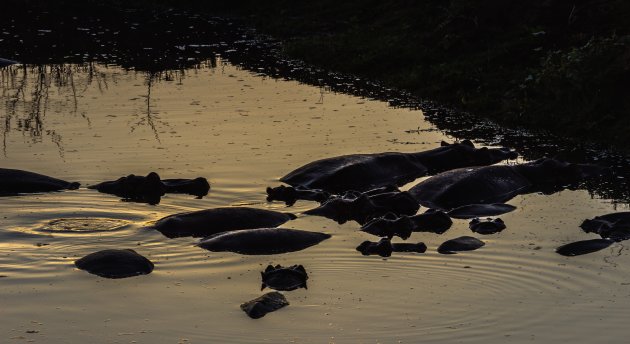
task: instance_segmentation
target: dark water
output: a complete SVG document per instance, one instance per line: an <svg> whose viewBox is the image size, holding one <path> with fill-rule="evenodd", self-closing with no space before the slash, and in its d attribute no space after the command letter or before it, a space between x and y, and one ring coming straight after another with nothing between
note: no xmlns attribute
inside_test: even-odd
<svg viewBox="0 0 630 344"><path fill-rule="evenodd" d="M0 295L3 338L53 343L114 342L259 342L341 343L492 342L625 342L625 312L628 307L628 256L623 242L591 255L567 258L553 252L561 244L595 237L582 232L578 226L584 218L627 209L625 158L594 146L516 130L508 130L430 105L366 80L326 72L278 56L276 43L221 19L168 11L156 13L137 12L62 19L34 13L32 23L4 21L0 50L28 64L1 69L3 149L0 166L30 170L89 185L133 173L157 172L164 178L206 176L213 188L203 200L184 195L167 195L158 206L126 202L85 188L59 193L0 198ZM375 240L352 223L340 225L325 219L300 214L316 204L302 201L287 210L283 203L266 203L264 189L293 168L322 157L353 153L426 150L456 138L473 138L478 144L511 146L522 152L519 161L558 155L577 161L601 162L616 169L612 179L549 195L535 194L520 196L510 201L518 210L502 216L508 229L482 238L487 246L477 251L450 256L440 255L435 250L442 241L471 233L466 220L455 220L454 227L442 235L416 232L409 240L426 242L429 250L424 254L401 253L387 259L362 256L353 249L364 240ZM168 239L144 226L175 212L241 205L294 212L300 217L284 226L329 233L333 238L304 251L273 256L245 256L229 253L211 253L194 246L191 238ZM269 264L303 264L310 275L309 288L285 293L291 305L258 321L249 319L237 306L260 295L260 272ZM133 248L157 264L152 275L108 281L73 268L74 259L104 248Z"/></svg>

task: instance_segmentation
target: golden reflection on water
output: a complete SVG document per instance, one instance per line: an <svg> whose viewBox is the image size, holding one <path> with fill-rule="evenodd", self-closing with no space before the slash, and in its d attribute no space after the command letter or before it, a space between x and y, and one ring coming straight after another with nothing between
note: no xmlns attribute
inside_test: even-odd
<svg viewBox="0 0 630 344"><path fill-rule="evenodd" d="M395 343L438 342L614 342L622 338L628 299L627 256L619 243L608 250L582 257L564 258L552 252L559 245L588 237L577 228L582 219L613 211L605 200L593 200L584 191L566 191L553 195L524 195L509 202L519 209L502 217L509 228L498 234L482 237L487 246L477 251L450 256L436 254L435 249L444 240L469 234L467 221L459 220L443 235L417 233L408 240L425 242L430 249L423 255L399 254L387 259L362 256L353 249L363 240L376 240L351 223L340 225L325 219L300 215L315 204L301 201L287 210L283 203L266 203L264 189L293 168L319 158L350 153L424 150L437 146L445 137L430 128L419 111L388 108L385 103L332 93L325 89L257 76L219 60L215 69L209 66L161 75L148 75L102 65L11 68L2 71L4 118L2 167L25 169L89 185L133 173L157 172L164 178L207 177L213 185L209 195L200 200L186 195L166 195L158 206L121 202L118 198L86 189L0 199L0 276L0 331L4 338L52 343L119 342L173 343L178 341L205 342ZM228 205L244 205L294 212L300 217L284 226L333 234L332 238L308 250L275 256L245 256L229 253L210 253L196 247L192 238L169 239L145 227L153 221L173 213ZM285 293L291 305L258 321L248 319L237 306L260 295L260 272L269 263L286 265L303 264L310 275L309 288ZM73 268L75 259L103 248L132 248L155 262L156 268L150 275L120 280L105 280ZM131 223L117 230L86 233L40 231L47 222L63 218L111 218Z"/></svg>

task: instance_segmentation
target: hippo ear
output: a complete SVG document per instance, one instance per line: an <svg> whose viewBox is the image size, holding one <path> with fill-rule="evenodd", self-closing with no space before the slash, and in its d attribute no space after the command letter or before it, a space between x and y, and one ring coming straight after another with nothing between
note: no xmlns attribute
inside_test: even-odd
<svg viewBox="0 0 630 344"><path fill-rule="evenodd" d="M160 180L160 179L159 175L155 172L151 172L146 176L147 180L148 180L152 182L159 182Z"/></svg>
<svg viewBox="0 0 630 344"><path fill-rule="evenodd" d="M264 272L266 273L267 272L275 270L273 269L275 268L271 265L268 265L265 270Z"/></svg>
<svg viewBox="0 0 630 344"><path fill-rule="evenodd" d="M441 141L440 145L441 147L450 146L451 144L445 141Z"/></svg>
<svg viewBox="0 0 630 344"><path fill-rule="evenodd" d="M468 139L461 141L460 144L468 146L472 148L474 148L474 144L469 140Z"/></svg>
<svg viewBox="0 0 630 344"><path fill-rule="evenodd" d="M304 274L305 275L307 274L305 269L302 265L298 265L295 269L300 272Z"/></svg>

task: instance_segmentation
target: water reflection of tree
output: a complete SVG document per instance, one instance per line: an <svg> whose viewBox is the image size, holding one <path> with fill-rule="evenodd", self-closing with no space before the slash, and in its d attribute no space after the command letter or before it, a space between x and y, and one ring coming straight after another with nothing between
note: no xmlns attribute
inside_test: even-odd
<svg viewBox="0 0 630 344"><path fill-rule="evenodd" d="M78 73L86 73L92 79L99 79L103 77L91 66L85 65L56 64L52 65L19 65L1 69L0 74L3 99L5 99L5 111L3 123L3 139L2 146L4 155L7 156L7 138L12 128L27 134L35 144L42 142L44 137L48 137L58 148L59 154L63 159L64 153L62 136L55 129L45 129L44 120L50 105L50 98L51 92L55 91L60 94L67 93L71 94L72 98L71 114L76 115L78 108L78 96L76 87L75 78ZM89 123L89 118L83 114L84 119Z"/></svg>
<svg viewBox="0 0 630 344"><path fill-rule="evenodd" d="M53 95L66 95L68 100L61 100L64 113L73 116L81 116L85 121L87 126L91 129L91 120L87 114L79 111L79 98L91 87L95 87L101 94L106 92L112 84L117 84L117 74L109 72L107 65L90 62L82 64L15 65L0 69L0 91L5 104L4 114L0 114L2 121L2 147L4 156L7 156L8 137L12 130L26 134L33 143L41 143L46 138L56 145L60 156L64 157L63 137L59 132L46 126L45 119L51 107ZM154 134L156 141L160 142L158 126L169 126L167 122L159 118L152 100L152 90L156 83L165 82L174 82L181 84L187 71L183 70L139 71L127 73L139 73L145 80L147 91L145 98L145 105L138 120L129 125L132 132L140 126L148 126ZM212 68L216 66L216 60L212 59L206 62L195 65L189 71L194 72L204 68Z"/></svg>

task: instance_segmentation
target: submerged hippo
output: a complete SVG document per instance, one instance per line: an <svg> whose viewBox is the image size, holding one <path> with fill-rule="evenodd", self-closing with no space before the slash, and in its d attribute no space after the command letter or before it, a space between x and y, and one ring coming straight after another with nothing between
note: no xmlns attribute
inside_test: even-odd
<svg viewBox="0 0 630 344"><path fill-rule="evenodd" d="M392 192L367 196L366 194L354 192L349 192L341 197L332 198L319 207L309 210L303 213L310 215L324 216L342 224L350 220L363 224L372 219L386 214L390 212L399 215L413 215L419 210L419 204L408 192Z"/></svg>
<svg viewBox="0 0 630 344"><path fill-rule="evenodd" d="M486 244L480 240L473 237L467 236L463 236L453 239L451 239L441 244L438 248L438 253L445 254L454 254L460 251L472 251L484 246Z"/></svg>
<svg viewBox="0 0 630 344"><path fill-rule="evenodd" d="M442 234L451 227L452 221L448 215L441 211L429 210L424 213L413 216L398 216L390 212L384 216L372 220L362 226L361 231L382 237L392 238L393 236L397 236L405 240L410 237L412 232L429 232L438 234Z"/></svg>
<svg viewBox="0 0 630 344"><path fill-rule="evenodd" d="M158 174L154 172L150 172L147 176L137 176L132 174L118 179L114 181L107 181L88 187L99 191L99 192L111 194L121 197L125 200L153 204L158 204L165 193L185 193L200 197L206 196L211 186L206 179L201 177L193 179L166 179L162 180Z"/></svg>
<svg viewBox="0 0 630 344"><path fill-rule="evenodd" d="M394 252L407 252L422 253L426 252L427 247L423 242L415 243L391 243L391 240L387 238L383 238L377 242L365 241L360 244L356 249L358 251L362 253L362 255L378 255L382 257L389 257Z"/></svg>
<svg viewBox="0 0 630 344"><path fill-rule="evenodd" d="M556 251L559 254L565 256L574 256L586 254L595 252L606 248L612 245L614 241L606 239L593 239L589 240L578 241L564 245L557 248Z"/></svg>
<svg viewBox="0 0 630 344"><path fill-rule="evenodd" d="M467 205L476 204L502 203L520 194L544 190L556 190L602 174L605 169L592 165L567 163L553 159L541 159L527 163L510 166L506 165L464 168L441 173L421 182L409 190L414 197L421 205L432 208L447 210Z"/></svg>
<svg viewBox="0 0 630 344"><path fill-rule="evenodd" d="M493 164L503 160L517 157L516 153L506 148L492 149L484 148L475 148L471 141L466 140L460 143L450 144L443 142L441 147L427 151L415 153L390 152L371 154L359 154L347 155L323 159L312 162L293 171L279 180L292 186L300 186L310 189L320 189L330 192L337 193L352 190L364 191L373 188L393 184L401 186L422 176L467 166L479 166Z"/></svg>
<svg viewBox="0 0 630 344"><path fill-rule="evenodd" d="M266 189L267 195L267 201L283 201L288 206L292 206L298 200L304 200L315 201L320 203L324 203L330 199L340 197L320 189L310 189L300 186L294 187L282 185L274 188L269 187ZM354 190L349 190L346 192L359 193L369 196L384 193L397 192L401 191L394 185L387 185L361 192Z"/></svg>
<svg viewBox="0 0 630 344"><path fill-rule="evenodd" d="M484 235L493 234L503 231L506 227L505 223L499 218L494 219L488 218L484 221L477 218L474 219L469 222L469 227L473 232Z"/></svg>
<svg viewBox="0 0 630 344"><path fill-rule="evenodd" d="M619 212L610 214L594 217L596 218L585 220L580 226L585 232L598 234L603 238L615 241L621 241L630 239L630 212Z"/></svg>
<svg viewBox="0 0 630 344"><path fill-rule="evenodd" d="M259 229L238 230L221 233L202 240L198 244L198 246L213 252L222 252L226 251L250 255L261 255L278 254L303 250L331 237L329 234L292 229L278 228L257 228Z"/></svg>
<svg viewBox="0 0 630 344"><path fill-rule="evenodd" d="M148 274L152 272L154 264L146 258L131 249L107 249L90 254L76 261L75 266L80 269L99 276L107 278L122 278Z"/></svg>
<svg viewBox="0 0 630 344"><path fill-rule="evenodd" d="M28 171L0 168L0 196L5 195L13 195L23 193L34 193L66 190L73 190L79 188L80 184L76 182L69 182L62 180Z"/></svg>
<svg viewBox="0 0 630 344"><path fill-rule="evenodd" d="M285 213L262 209L243 207L224 207L176 214L165 217L157 221L152 228L157 230L167 237L171 238L192 236L193 237L206 237L219 233L229 231L247 229L275 227L285 223L296 218L294 214Z"/></svg>
<svg viewBox="0 0 630 344"><path fill-rule="evenodd" d="M274 311L289 305L289 303L286 299L281 293L277 292L271 292L262 296L250 301L244 303L239 306L249 317L253 319L257 319L265 316L266 314Z"/></svg>
<svg viewBox="0 0 630 344"><path fill-rule="evenodd" d="M460 219L470 219L480 217L501 215L512 211L516 209L516 207L508 204L498 203L491 204L474 204L466 205L453 209L448 212L448 215L453 218Z"/></svg>
<svg viewBox="0 0 630 344"><path fill-rule="evenodd" d="M261 291L266 287L277 290L286 291L290 291L301 288L307 289L306 281L309 279L306 271L302 265L295 265L288 267L283 267L279 265L274 266L268 265L265 271L261 272L262 282Z"/></svg>

